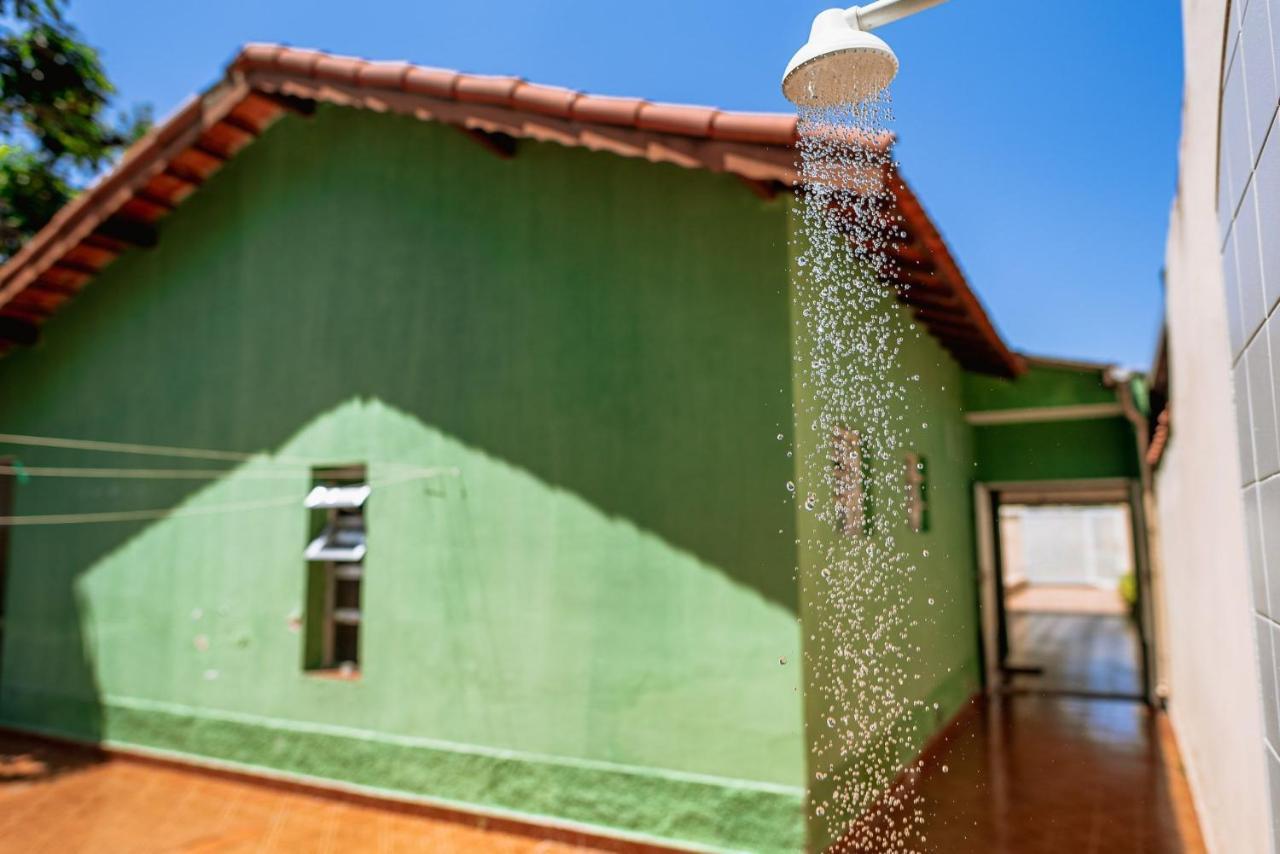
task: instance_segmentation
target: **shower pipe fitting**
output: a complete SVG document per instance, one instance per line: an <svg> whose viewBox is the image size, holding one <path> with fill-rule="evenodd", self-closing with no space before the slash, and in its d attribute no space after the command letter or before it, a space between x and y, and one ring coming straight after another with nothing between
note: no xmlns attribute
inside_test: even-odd
<svg viewBox="0 0 1280 854"><path fill-rule="evenodd" d="M850 26L861 31L868 32L903 19L916 13L940 4L947 0L878 0L865 6L848 8L844 13Z"/></svg>

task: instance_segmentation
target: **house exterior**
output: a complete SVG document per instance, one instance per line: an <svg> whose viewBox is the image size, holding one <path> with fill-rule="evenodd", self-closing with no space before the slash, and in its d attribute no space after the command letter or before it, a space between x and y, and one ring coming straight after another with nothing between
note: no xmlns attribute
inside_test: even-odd
<svg viewBox="0 0 1280 854"><path fill-rule="evenodd" d="M0 452L7 460L0 724L27 731L644 842L716 850L790 851L829 845L826 827L805 821L814 706L804 665L814 611L796 578L814 569L796 547L804 515L784 489L811 443L828 441L793 425L792 250L795 119L591 96L521 82L260 45L245 48L220 82L152 132L0 271ZM902 320L927 332L905 343L902 370L930 377L913 408L933 425L911 451L930 460L930 527L908 535L925 552L914 584L951 594L912 631L933 664L912 687L931 709L918 732L921 747L984 686L975 482L1137 476L1135 439L1099 372L1026 362L1003 344L910 188L891 176L904 224ZM1107 411L1067 413L1065 430L976 421L966 411L1053 406L1064 384ZM1066 436L1078 442L1076 463L1053 467L1042 457Z"/></svg>

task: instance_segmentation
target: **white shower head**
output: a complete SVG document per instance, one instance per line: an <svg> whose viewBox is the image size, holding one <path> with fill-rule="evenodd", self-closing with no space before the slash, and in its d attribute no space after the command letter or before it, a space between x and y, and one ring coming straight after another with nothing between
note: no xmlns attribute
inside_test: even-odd
<svg viewBox="0 0 1280 854"><path fill-rule="evenodd" d="M866 6L847 9L827 9L815 18L808 41L793 57L785 72L782 85L784 95L799 107L833 107L841 104L862 102L875 97L892 82L899 68L898 59L887 43L869 31L945 1L941 0L879 0Z"/></svg>

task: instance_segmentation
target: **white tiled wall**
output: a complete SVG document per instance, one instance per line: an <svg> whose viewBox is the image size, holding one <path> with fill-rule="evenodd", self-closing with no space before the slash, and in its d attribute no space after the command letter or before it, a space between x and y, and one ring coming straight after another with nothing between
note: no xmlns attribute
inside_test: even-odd
<svg viewBox="0 0 1280 854"><path fill-rule="evenodd" d="M1273 822L1280 826L1280 623L1280 310L1280 131L1275 127L1280 79L1280 0L1233 0L1229 14L1219 157L1219 218L1240 452L1258 654L1264 710L1267 765L1270 779Z"/></svg>

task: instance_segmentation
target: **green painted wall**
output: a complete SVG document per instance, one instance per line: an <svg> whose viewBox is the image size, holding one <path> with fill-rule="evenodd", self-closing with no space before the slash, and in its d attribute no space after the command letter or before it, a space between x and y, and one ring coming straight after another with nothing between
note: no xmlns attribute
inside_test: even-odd
<svg viewBox="0 0 1280 854"><path fill-rule="evenodd" d="M907 439L891 466L905 475L906 452L913 451L927 460L929 524L925 532L910 531L904 513L895 509L893 537L913 568L906 576L894 568L897 615L885 622L880 613L865 613L855 638L869 639L878 626L904 648L914 646L922 650L905 668L907 683L892 686L895 699L912 709L890 723L899 728L893 741L868 750L896 754L897 761L906 762L981 689L981 676L972 493L975 452L972 430L962 416L965 373L952 357L911 319L910 312L887 293L880 305L890 329L885 339L901 337L902 345L890 372L877 374L877 381L908 386L907 397L889 414L893 431ZM833 621L824 618L837 606L821 573L829 564L825 554L843 549L835 540L845 536L811 513L801 511L798 525L801 547L798 574L801 584L807 682L832 679L840 666L857 662L834 655ZM809 484L825 482L812 467L830 461L831 437L814 431L813 416L819 406L804 387L799 366L810 354L805 341L800 341L795 379L797 480L803 493ZM812 690L806 694L806 724L810 746L811 804L831 800L836 777L816 775L834 766L848 775L851 764L820 745L829 730L825 700ZM836 842L841 826L830 817L850 818L843 809L832 809L822 818L810 806L809 850L824 850ZM864 435L883 428L855 410L843 414L843 425ZM834 622L849 626L858 620L854 608L842 610ZM891 496L871 495L872 513L878 503L905 498L905 491ZM834 500L826 489L818 500ZM795 247L804 245L798 232Z"/></svg>
<svg viewBox="0 0 1280 854"><path fill-rule="evenodd" d="M1139 462L1132 424L1120 415L1089 419L979 426L974 429L977 466L976 479L985 482L1088 479L1093 478L1138 478ZM964 406L967 411L982 411L1118 403L1118 388L1107 386L1102 370L1032 363L1025 374L1013 381L967 373L964 378Z"/></svg>
<svg viewBox="0 0 1280 854"><path fill-rule="evenodd" d="M978 411L1109 403L1116 402L1116 391L1106 384L1104 370L1039 363L1031 360L1024 374L1013 380L977 374L966 374L964 381L964 402L967 410Z"/></svg>
<svg viewBox="0 0 1280 854"><path fill-rule="evenodd" d="M1139 473L1135 440L1131 424L1117 417L1082 421L1063 421L1027 424L982 426L974 429L978 466L976 470L978 479L984 482L1087 479L1092 478L1136 478Z"/></svg>
<svg viewBox="0 0 1280 854"><path fill-rule="evenodd" d="M254 502L254 509L135 523L16 530L13 543L0 706L3 722L50 732L145 746L717 846L766 851L800 847L805 760L800 668L778 666L800 658L794 510L779 494L791 471L775 435L791 433L786 204L760 202L731 178L528 142L513 161L498 160L453 129L399 117L323 108L314 119L285 118L163 224L159 248L123 257L48 326L42 346L0 361L0 429L11 432L250 451L260 454L211 483L35 480L16 489L18 514L178 506L189 511ZM368 462L375 482L393 475L395 462L458 467L461 477L383 487L370 499L361 680L347 684L301 673L306 467L287 461ZM173 466L172 460L26 449L28 464Z"/></svg>

